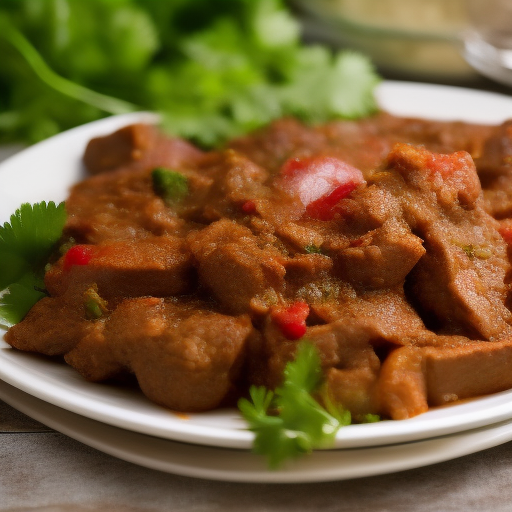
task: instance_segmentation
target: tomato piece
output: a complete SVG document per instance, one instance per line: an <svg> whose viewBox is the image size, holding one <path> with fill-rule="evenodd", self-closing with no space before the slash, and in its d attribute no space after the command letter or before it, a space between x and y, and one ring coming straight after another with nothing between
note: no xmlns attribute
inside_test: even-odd
<svg viewBox="0 0 512 512"><path fill-rule="evenodd" d="M93 254L93 250L91 246L83 245L75 245L70 248L66 253L64 257L64 270L69 270L72 266L79 265L83 266L88 264L91 259Z"/></svg>
<svg viewBox="0 0 512 512"><path fill-rule="evenodd" d="M335 213L335 207L340 200L346 197L365 182L362 172L358 169L335 157L323 156L312 156L314 157L294 158L290 159L283 164L277 182L277 186L286 192L299 198L305 208L306 214L314 219L325 220L331 220Z"/></svg>
<svg viewBox="0 0 512 512"><path fill-rule="evenodd" d="M509 247L512 247L512 225L509 223L505 224L502 224L499 228L498 230L505 242Z"/></svg>
<svg viewBox="0 0 512 512"><path fill-rule="evenodd" d="M305 302L297 301L289 306L280 308L273 309L271 312L271 316L272 320L277 326L285 337L290 340L297 340L303 337L307 330L306 323L307 316L309 315L309 306Z"/></svg>
<svg viewBox="0 0 512 512"><path fill-rule="evenodd" d="M247 200L246 202L242 204L242 211L247 214L252 214L256 213L257 210L255 201L251 200Z"/></svg>
<svg viewBox="0 0 512 512"><path fill-rule="evenodd" d="M337 187L330 193L324 196L323 196L307 205L306 212L310 217L320 220L331 220L333 217L335 212L334 208L340 200L348 196L351 192L357 188L358 184L351 182Z"/></svg>

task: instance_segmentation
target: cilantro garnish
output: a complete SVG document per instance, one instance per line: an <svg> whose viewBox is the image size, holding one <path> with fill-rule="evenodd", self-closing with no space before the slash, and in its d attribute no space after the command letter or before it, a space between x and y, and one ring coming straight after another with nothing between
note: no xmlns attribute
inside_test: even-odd
<svg viewBox="0 0 512 512"><path fill-rule="evenodd" d="M148 110L162 113L165 125L172 134L191 139L205 146L214 146L260 127L279 117L296 116L308 122L322 122L334 118L352 118L371 114L377 107L372 91L379 79L369 59L353 51L335 51L323 45L307 45L302 42L300 24L284 0L233 0L218 2L207 0L139 1L83 0L59 0L57 9L55 2L37 2L37 9L33 0L0 1L0 85L0 141L19 140L34 142L66 129L115 113Z"/></svg>
<svg viewBox="0 0 512 512"><path fill-rule="evenodd" d="M10 217L10 222L0 227L0 325L9 327L22 320L32 305L45 295L43 278L44 274L44 268L56 244L60 239L66 219L66 215L64 203L57 205L53 202L43 202L32 205L25 203Z"/></svg>
<svg viewBox="0 0 512 512"><path fill-rule="evenodd" d="M162 197L169 206L185 198L188 194L189 190L187 177L178 172L170 169L162 168L157 168L153 170L151 175L154 192Z"/></svg>
<svg viewBox="0 0 512 512"><path fill-rule="evenodd" d="M309 254L322 254L322 249L319 247L313 244L311 244L304 247L305 252Z"/></svg>
<svg viewBox="0 0 512 512"><path fill-rule="evenodd" d="M325 408L313 397L313 393L320 390L322 382L322 373L318 351L313 345L307 342L301 342L298 347L295 360L286 365L283 384L273 392L263 387L250 386L251 401L244 398L239 400L238 405L242 415L249 424L249 428L255 433L253 449L255 453L268 456L269 467L276 469L286 460L308 453L314 449L327 447L332 444L339 428L352 422L350 412L335 407L330 400L324 398Z"/></svg>
<svg viewBox="0 0 512 512"><path fill-rule="evenodd" d="M101 297L98 293L98 289L97 285L93 285L84 292L84 301L85 315L87 319L91 320L95 320L100 318L104 316L108 311L108 304L106 300Z"/></svg>

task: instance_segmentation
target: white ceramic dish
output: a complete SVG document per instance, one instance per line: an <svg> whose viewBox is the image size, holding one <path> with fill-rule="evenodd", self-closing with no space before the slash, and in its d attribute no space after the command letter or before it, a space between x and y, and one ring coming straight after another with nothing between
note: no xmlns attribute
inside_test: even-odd
<svg viewBox="0 0 512 512"><path fill-rule="evenodd" d="M71 368L54 361L11 349L0 340L0 379L34 396L64 409L101 422L133 431L178 441L214 446L249 449L253 438L235 410L223 410L183 417L153 404L133 390L86 382ZM144 119L153 120L154 116L146 113L109 118L74 129L32 147L14 156L0 165L0 222L5 221L22 202L65 199L68 187L83 175L80 159L87 141L94 136L108 133L133 121ZM335 444L337 448L374 446L425 439L480 427L512 418L512 390L463 404L432 411L412 419L398 422L385 421L373 424L348 426L339 432ZM387 81L378 88L377 95L382 107L395 114L440 119L457 119L475 122L498 123L512 116L512 98L495 94L450 87Z"/></svg>
<svg viewBox="0 0 512 512"><path fill-rule="evenodd" d="M87 445L113 456L148 468L191 477L239 482L282 483L298 483L343 480L377 475L411 469L445 461L496 446L512 440L512 420L479 429L423 441L371 448L317 451L308 456L290 462L277 471L269 471L264 459L246 451L186 444L133 432L92 420L51 405L0 381L0 399L39 421Z"/></svg>

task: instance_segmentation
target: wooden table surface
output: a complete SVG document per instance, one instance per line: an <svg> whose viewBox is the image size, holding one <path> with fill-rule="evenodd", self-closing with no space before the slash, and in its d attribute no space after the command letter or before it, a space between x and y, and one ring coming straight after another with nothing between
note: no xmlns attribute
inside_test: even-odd
<svg viewBox="0 0 512 512"><path fill-rule="evenodd" d="M184 477L147 469L110 456L75 441L38 423L0 401L0 512L28 512L34 510L48 512L250 512L303 512L307 511L350 512L440 512L447 511L510 512L512 508L512 442L485 451L440 464L392 474L346 481L309 484L253 484L221 482Z"/></svg>
<svg viewBox="0 0 512 512"><path fill-rule="evenodd" d="M0 401L0 512L92 512L289 512L315 511L386 512L444 512L475 511L510 512L512 508L512 442L478 453L426 467L392 474L346 481L309 484L243 484L196 479L152 470L112 457L78 442L35 421ZM0 152L0 160L8 156L9 150L2 148Z"/></svg>

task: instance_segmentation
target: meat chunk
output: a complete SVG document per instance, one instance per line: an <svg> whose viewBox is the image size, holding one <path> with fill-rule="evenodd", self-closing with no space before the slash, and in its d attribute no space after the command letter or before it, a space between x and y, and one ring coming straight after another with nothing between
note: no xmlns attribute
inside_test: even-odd
<svg viewBox="0 0 512 512"><path fill-rule="evenodd" d="M217 407L227 400L235 389L242 365L246 342L252 336L256 335L248 316L233 317L220 314L199 304L185 305L155 298L125 299L94 334L84 338L65 356L65 360L89 380L105 380L122 370L134 373L142 390L152 401L174 410L191 412L207 410Z"/></svg>
<svg viewBox="0 0 512 512"><path fill-rule="evenodd" d="M337 404L351 411L355 418L360 420L365 414L378 412L375 397L375 387L380 367L380 362L366 335L354 335L344 321L336 321L328 324L308 327L305 338L316 346L319 352L322 366L325 373L329 396ZM284 366L294 358L298 342L288 340L270 314L266 321L261 344L249 352L249 374L252 382L274 388L282 384Z"/></svg>
<svg viewBox="0 0 512 512"><path fill-rule="evenodd" d="M193 283L192 257L183 240L175 237L151 237L138 242L130 241L120 241L93 246L79 246L90 252L90 259L80 264L69 263L69 251L46 273L45 283L49 292L55 296L63 295L70 287L82 291L93 284L97 284L99 295L107 300L121 297L154 296L161 297L182 294L190 290Z"/></svg>
<svg viewBox="0 0 512 512"><path fill-rule="evenodd" d="M409 187L421 192L429 199L435 198L438 205L442 208L452 208L459 205L469 209L475 207L481 193L481 187L473 160L467 152L461 151L450 154L440 154L432 152L420 147L415 147L409 144L396 144L388 156L387 160L389 168L393 169L401 175ZM410 205L419 208L417 200Z"/></svg>
<svg viewBox="0 0 512 512"><path fill-rule="evenodd" d="M428 408L426 384L424 374L424 360L422 350L413 346L407 346L396 350L388 356L382 366L379 378L378 394L379 406L382 414L393 419L406 419L426 412Z"/></svg>
<svg viewBox="0 0 512 512"><path fill-rule="evenodd" d="M398 288L394 290L375 290L357 293L354 289L348 289L338 296L338 300L321 301L311 304L312 311L321 321L329 323L338 321L343 324L345 338L362 338L375 345L395 345L400 346L410 343L411 339L425 335L426 328L418 314L406 299L402 288Z"/></svg>
<svg viewBox="0 0 512 512"><path fill-rule="evenodd" d="M160 167L180 172L186 176L192 195L212 184L210 180L194 170L203 157L203 152L183 140L166 137L153 126L145 124L138 124L125 127L110 135L90 140L84 155L84 162L94 176L74 186L66 203L68 217L65 232L81 243L99 243L105 240L142 238L153 235L178 234L185 223L154 191L151 176L153 170Z"/></svg>
<svg viewBox="0 0 512 512"><path fill-rule="evenodd" d="M174 234L182 227L183 221L177 218L159 197L154 193L149 169L137 170L123 168L110 172L97 175L74 186L65 204L68 215L65 232L79 242L97 244L107 240L130 240L169 233Z"/></svg>
<svg viewBox="0 0 512 512"><path fill-rule="evenodd" d="M498 230L499 224L484 211L480 187L474 166L468 155L461 154L447 155L432 154L426 150L398 144L388 158L389 169L397 172L399 176L391 174L388 183L380 185L391 188L403 198L403 210L411 229L423 239L426 252L414 267L409 278L414 301L428 318L430 327L442 328L454 333L462 333L474 338L501 339L512 334L510 311L505 306L508 290L505 279L510 267L504 242Z"/></svg>
<svg viewBox="0 0 512 512"><path fill-rule="evenodd" d="M85 336L90 327L90 323L86 319L82 308L70 307L69 301L61 297L57 298L45 297L35 304L23 321L11 327L5 336L5 341L15 348L25 351L36 352L51 356L62 355L72 349L81 338Z"/></svg>
<svg viewBox="0 0 512 512"><path fill-rule="evenodd" d="M270 248L264 249L259 247L256 239L249 229L227 220L221 220L198 232L190 235L190 247L197 261L199 278L226 310L233 314L237 314L250 310L250 303L253 298L262 295L270 289L279 292L283 290L284 284L285 269L282 263L283 259L277 250Z"/></svg>
<svg viewBox="0 0 512 512"><path fill-rule="evenodd" d="M188 165L202 156L202 151L185 141L180 139L164 137L154 125L140 123L124 127L109 135L92 139L87 146L83 158L84 163L91 175L114 170L123 167L131 166L138 169L145 169L158 166L181 167L184 163Z"/></svg>
<svg viewBox="0 0 512 512"><path fill-rule="evenodd" d="M438 347L427 347L423 349L426 366L425 369L428 403L432 406L442 405L459 400L498 392L512 387L512 375L510 371L512 364L512 341L508 339L497 343L481 342L465 343L458 346Z"/></svg>
<svg viewBox="0 0 512 512"><path fill-rule="evenodd" d="M490 136L486 138L480 155L475 159L479 175L485 189L498 177L505 174L510 174L512 161L512 121L509 120L497 127L491 127L492 132Z"/></svg>
<svg viewBox="0 0 512 512"><path fill-rule="evenodd" d="M431 228L425 236L426 255L411 273L411 289L423 312L429 316L433 315L435 319L430 321L431 326L438 326L455 333L461 332L473 338L483 337L492 341L509 336L512 332L510 327L511 315L505 304L507 297L507 287L504 282L508 268L506 260L503 256L483 252L483 256L474 255L474 250L491 251L486 247L501 247L499 240L497 245L470 243L460 247L452 242L457 239L452 237L462 233L458 230L448 229L444 230L440 225L438 230Z"/></svg>
<svg viewBox="0 0 512 512"><path fill-rule="evenodd" d="M361 243L357 243L338 252L336 261L339 274L347 281L360 286L372 288L392 288L398 285L403 285L405 278L424 254L425 250L421 239L413 234L407 225L394 219L390 219L383 224L383 226L367 234L361 239Z"/></svg>
<svg viewBox="0 0 512 512"><path fill-rule="evenodd" d="M508 121L497 127L493 127L493 134L485 140L481 154L475 161L484 192L485 206L487 211L494 217L498 219L512 217L512 193L511 189L512 179L512 122Z"/></svg>
<svg viewBox="0 0 512 512"><path fill-rule="evenodd" d="M350 411L352 420L358 422L364 422L367 415L372 414L378 414L379 410L375 395L376 388L380 366L377 361L374 365L367 364L357 368L346 369L330 368L326 373L326 384L329 391L329 398L344 409Z"/></svg>
<svg viewBox="0 0 512 512"><path fill-rule="evenodd" d="M512 375L510 371L512 363L512 343L510 339L499 342L472 342L467 339L452 339L449 345L434 347L404 347L396 350L384 361L379 379L379 392L380 408L385 415L395 419L403 419L415 416L426 411L428 407L443 405L462 399L481 396L512 388Z"/></svg>

